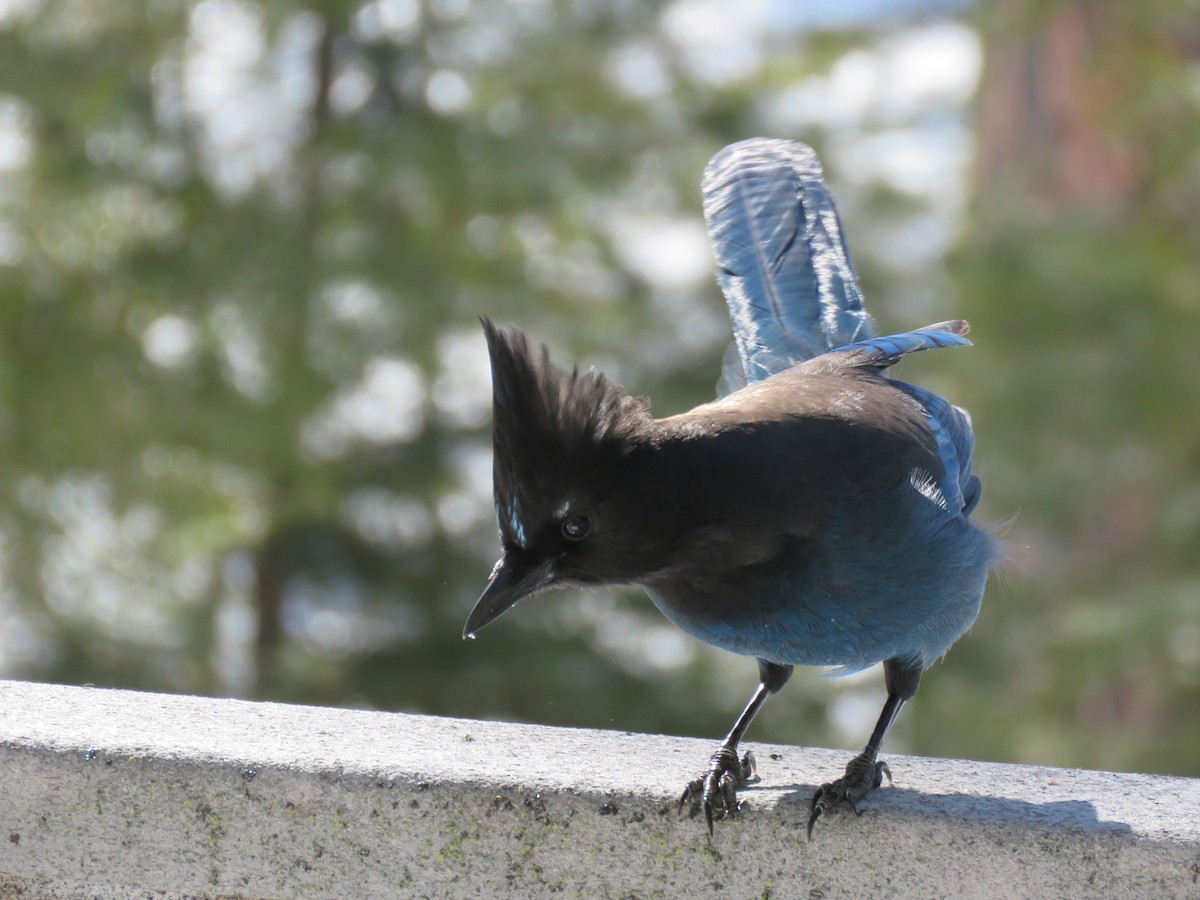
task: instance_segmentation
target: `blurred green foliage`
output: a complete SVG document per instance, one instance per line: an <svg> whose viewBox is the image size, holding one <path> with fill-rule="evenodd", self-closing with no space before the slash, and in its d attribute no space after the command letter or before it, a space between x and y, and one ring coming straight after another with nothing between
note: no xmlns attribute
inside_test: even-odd
<svg viewBox="0 0 1200 900"><path fill-rule="evenodd" d="M725 143L762 133L808 140L822 150L872 309L886 330L967 315L978 347L905 366L974 412L987 519L1019 516L1006 532L1015 555L974 629L925 680L890 746L929 754L1196 774L1200 719L1199 376L1191 360L1200 325L1200 266L1194 209L1198 148L1194 67L1168 65L1172 51L1139 32L1124 62L1154 75L1154 90L1126 93L1113 126L1137 137L1168 131L1133 202L1112 210L1026 209L982 187L948 268L943 259L970 187L967 169L945 171L932 194L887 176L888 147L918 148L965 164L969 109L953 91L837 116L838 80L938 22L894 23L892 32L749 31L739 66L688 43L683 4L381 0L302 7L285 1L42 2L7 6L0 23L0 663L15 677L719 737L751 692L757 669L677 635L635 591L536 598L469 643L459 633L497 550L490 492L487 374L478 315L523 325L565 363L597 364L666 415L710 398L729 326L703 251L698 185L705 160ZM861 746L883 699L879 674L834 680L798 676L755 723L752 739ZM983 21L983 43L1034 41L1040 22Z"/></svg>

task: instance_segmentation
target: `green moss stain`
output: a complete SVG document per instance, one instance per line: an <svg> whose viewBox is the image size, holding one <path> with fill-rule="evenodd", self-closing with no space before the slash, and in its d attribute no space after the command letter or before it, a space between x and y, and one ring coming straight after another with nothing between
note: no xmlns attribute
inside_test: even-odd
<svg viewBox="0 0 1200 900"><path fill-rule="evenodd" d="M208 834L208 845L213 849L228 830L229 820L225 813L213 808L207 801L195 805L195 814L205 826ZM185 805L191 806L190 801L185 801Z"/></svg>

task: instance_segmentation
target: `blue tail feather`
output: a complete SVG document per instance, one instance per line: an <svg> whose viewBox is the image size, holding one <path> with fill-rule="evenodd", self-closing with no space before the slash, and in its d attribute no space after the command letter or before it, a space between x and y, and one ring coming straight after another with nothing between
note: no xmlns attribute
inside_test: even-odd
<svg viewBox="0 0 1200 900"><path fill-rule="evenodd" d="M758 138L728 146L711 159L703 179L704 210L718 268L718 277L730 311L739 358L728 362L723 380L726 387L755 382L807 359L875 334L874 324L866 310L835 205L823 181L822 167L812 149L803 144Z"/></svg>

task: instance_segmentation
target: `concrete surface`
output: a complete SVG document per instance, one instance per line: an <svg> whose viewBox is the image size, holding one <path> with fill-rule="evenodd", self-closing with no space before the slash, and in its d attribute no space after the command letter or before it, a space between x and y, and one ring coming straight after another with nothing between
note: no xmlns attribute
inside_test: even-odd
<svg viewBox="0 0 1200 900"><path fill-rule="evenodd" d="M812 844L803 836L808 798L816 785L839 774L851 753L752 743L763 780L743 791L745 806L738 820L719 822L711 844L700 819L677 818L673 799L706 762L715 742L664 737L18 683L0 681L0 898L483 897L496 896L671 897L683 895L786 898L887 897L1200 897L1200 780L887 756L897 783L868 797L861 819L845 813L820 822Z"/></svg>

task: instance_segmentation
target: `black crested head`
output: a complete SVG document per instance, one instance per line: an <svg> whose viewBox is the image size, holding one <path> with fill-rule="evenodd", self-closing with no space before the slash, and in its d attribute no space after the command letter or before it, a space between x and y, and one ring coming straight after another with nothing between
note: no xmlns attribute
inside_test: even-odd
<svg viewBox="0 0 1200 900"><path fill-rule="evenodd" d="M485 316L482 320L491 360L493 389L494 485L501 535L505 547L530 548L537 536L529 532L564 517L560 514L588 504L600 483L617 477L620 462L631 451L651 420L644 402L628 396L599 372L568 372L550 361L548 348L533 345L519 328L501 329Z"/></svg>
<svg viewBox="0 0 1200 900"><path fill-rule="evenodd" d="M526 597L554 587L644 582L647 577L672 565L679 510L675 476L661 452L646 404L628 396L599 373L569 372L551 363L546 348L533 346L519 329L503 330L483 317L493 376L494 491L503 552L466 623L463 636L471 636Z"/></svg>

